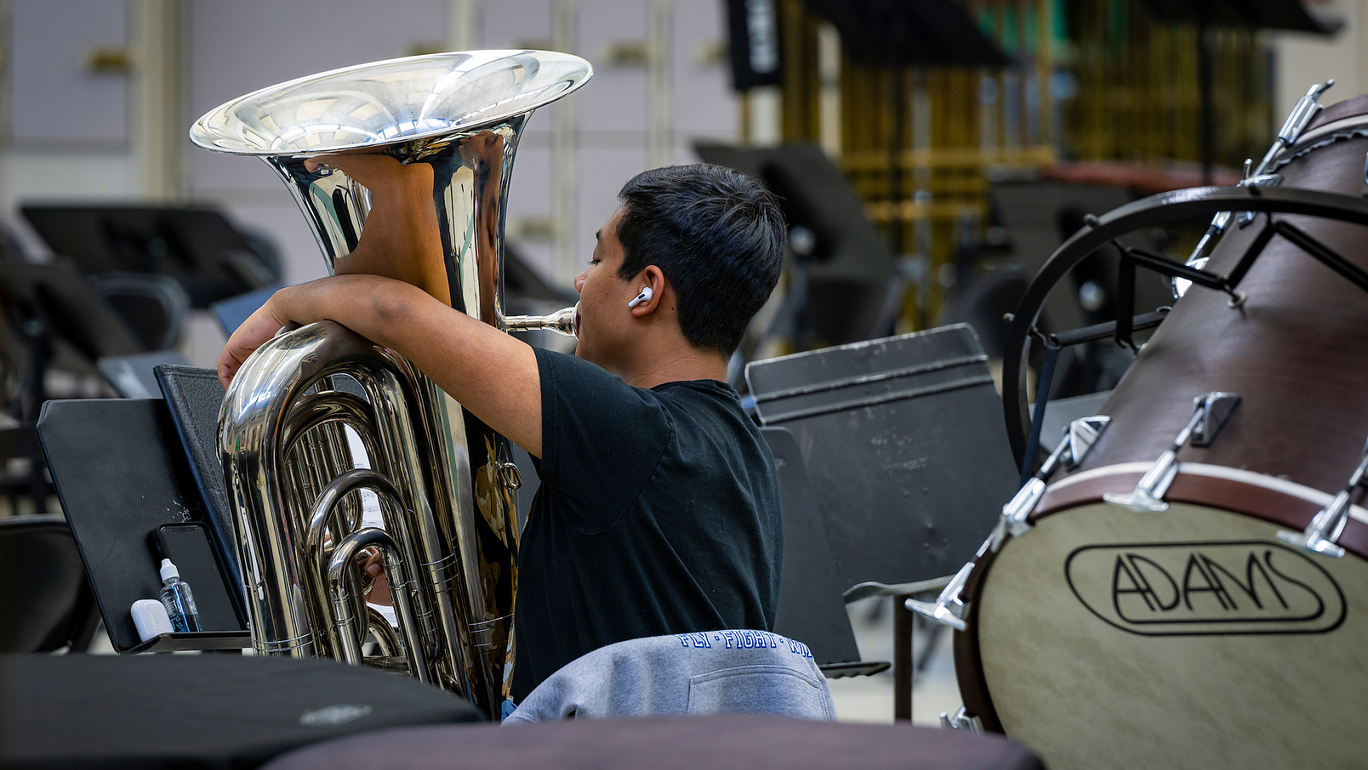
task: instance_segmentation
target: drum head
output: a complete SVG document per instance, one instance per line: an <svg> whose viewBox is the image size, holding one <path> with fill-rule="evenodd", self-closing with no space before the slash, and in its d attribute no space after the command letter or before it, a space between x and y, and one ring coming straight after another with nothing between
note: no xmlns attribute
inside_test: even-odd
<svg viewBox="0 0 1368 770"><path fill-rule="evenodd" d="M1368 673L1362 658L1368 634L1368 565L1352 554L1340 559L1305 554L1276 540L1277 524L1211 507L1174 503L1166 513L1141 513L1106 504L1092 504L1043 517L1032 531L1005 544L982 576L975 626L984 682L1004 731L1039 751L1053 770L1123 766L1129 768L1220 767L1266 768L1359 766L1368 754L1368 732L1362 728Z"/></svg>

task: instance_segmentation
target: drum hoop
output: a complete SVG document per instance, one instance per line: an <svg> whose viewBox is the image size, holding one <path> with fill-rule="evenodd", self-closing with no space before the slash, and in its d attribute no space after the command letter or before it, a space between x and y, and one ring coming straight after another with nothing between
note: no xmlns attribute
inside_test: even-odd
<svg viewBox="0 0 1368 770"><path fill-rule="evenodd" d="M1237 468L1190 462L1180 464L1178 473L1164 498L1169 501L1215 507L1275 523L1301 532L1316 513L1330 503L1334 495L1291 481ZM1002 732L983 670L977 638L977 618L984 576L990 571L995 553L988 551L978 558L963 592L969 603L966 631L954 635L954 650L958 683L966 709L980 718L989 731ZM1152 462L1130 462L1106 466L1073 474L1050 485L1029 520L1033 523L1050 515L1101 501L1104 493L1131 491ZM1337 542L1349 552L1368 560L1368 510L1352 504L1349 519Z"/></svg>
<svg viewBox="0 0 1368 770"><path fill-rule="evenodd" d="M1303 530L1317 512L1329 505L1334 495L1289 480L1241 469L1209 464L1187 462L1180 464L1177 475L1165 498L1171 502L1180 502L1217 507L1262 519L1297 530ZM1133 462L1107 466L1078 473L1051 484L1030 518L1032 522L1056 512L1101 500L1104 493L1129 491L1153 463ZM1358 505L1351 505L1346 527L1339 540L1346 550L1368 560L1368 510Z"/></svg>
<svg viewBox="0 0 1368 770"><path fill-rule="evenodd" d="M1318 149L1341 141L1368 136L1368 115L1355 115L1322 125L1308 131L1299 138L1295 144L1278 155L1267 171L1271 173L1277 171L1288 164Z"/></svg>

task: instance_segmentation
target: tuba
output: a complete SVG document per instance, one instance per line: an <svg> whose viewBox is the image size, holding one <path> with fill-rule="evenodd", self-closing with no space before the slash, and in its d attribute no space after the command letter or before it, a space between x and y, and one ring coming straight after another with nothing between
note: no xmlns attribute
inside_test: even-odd
<svg viewBox="0 0 1368 770"><path fill-rule="evenodd" d="M498 714L510 645L518 543L515 494L521 483L508 441L468 412L402 357L330 321L283 331L247 359L227 393L220 416L220 453L231 504L254 648L258 654L329 658L393 668L467 698L490 716ZM573 55L525 50L448 53L398 59L340 69L276 85L228 102L200 118L189 133L194 144L213 151L261 157L280 175L310 223L330 270L357 247L371 203L371 191L326 162L331 153L385 154L403 164L429 164L444 264L382 267L392 277L422 276L414 282L454 308L503 330L548 329L574 335L575 308L544 317L503 315L503 239L506 197L518 139L532 111L581 87L593 74L589 63ZM399 632L364 602L365 587L357 563L364 548L380 552L394 602ZM362 490L379 500L384 529L362 525ZM365 656L372 637L380 654Z"/></svg>

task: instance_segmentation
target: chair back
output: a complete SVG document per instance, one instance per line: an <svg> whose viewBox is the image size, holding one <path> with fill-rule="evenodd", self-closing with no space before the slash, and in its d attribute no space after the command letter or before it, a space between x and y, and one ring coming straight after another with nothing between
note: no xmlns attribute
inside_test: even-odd
<svg viewBox="0 0 1368 770"><path fill-rule="evenodd" d="M529 693L517 709L504 720L504 724L578 718L749 713L835 721L835 707L825 680L805 645L773 633L749 630L723 630L698 633L658 636L624 641L595 650L563 666Z"/></svg>
<svg viewBox="0 0 1368 770"><path fill-rule="evenodd" d="M83 652L88 646L99 617L80 555L68 524L61 515L32 515L0 519L0 585L5 587L0 596L0 653L46 653L68 646L72 652Z"/></svg>

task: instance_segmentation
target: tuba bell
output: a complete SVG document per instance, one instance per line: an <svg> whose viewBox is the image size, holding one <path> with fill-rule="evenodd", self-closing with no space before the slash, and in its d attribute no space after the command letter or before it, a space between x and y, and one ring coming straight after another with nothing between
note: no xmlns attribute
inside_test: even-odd
<svg viewBox="0 0 1368 770"><path fill-rule="evenodd" d="M507 439L470 414L402 357L334 323L324 322L282 332L247 359L228 390L220 417L219 447L234 518L254 649L259 654L330 658L393 668L467 698L492 717L500 708L517 578L516 490L521 484ZM211 151L262 157L284 181L311 225L330 270L357 247L371 203L371 191L326 162L329 154L384 154L402 163L430 165L444 264L383 267L376 272L407 278L462 312L503 330L548 329L574 335L576 312L572 307L546 317L503 315L503 239L506 197L516 148L531 111L581 87L593 74L589 63L573 55L525 50L449 53L398 59L340 69L276 85L230 101L200 118L189 132L193 143ZM365 587L356 564L363 548L381 553L400 632L364 602ZM378 499L384 529L362 525L362 491ZM379 654L366 657L366 643L373 636Z"/></svg>

